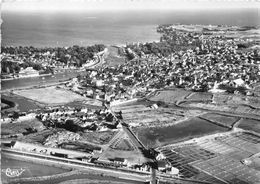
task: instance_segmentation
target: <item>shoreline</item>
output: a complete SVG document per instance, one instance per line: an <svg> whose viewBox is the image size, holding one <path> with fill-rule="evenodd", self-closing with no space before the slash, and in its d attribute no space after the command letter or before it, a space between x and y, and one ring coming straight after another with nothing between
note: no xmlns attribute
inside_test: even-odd
<svg viewBox="0 0 260 184"><path fill-rule="evenodd" d="M35 78L39 77L50 76L54 74L41 74L37 76L27 76L15 78L13 78L1 79L1 81L7 81L20 79L31 78Z"/></svg>
<svg viewBox="0 0 260 184"><path fill-rule="evenodd" d="M3 93L14 91L19 90L28 90L34 88L43 88L51 86L53 86L65 83L69 81L69 79L67 80L61 81L61 80L57 82L51 82L47 84L43 84L42 86L42 84L27 86L23 87L13 88L5 89L0 91L0 94Z"/></svg>
<svg viewBox="0 0 260 184"><path fill-rule="evenodd" d="M26 79L31 78L35 79L40 78L46 76L50 76L55 77L55 75L64 74L64 76L66 72L77 74L78 73L85 72L87 68L88 69L91 69L96 67L100 65L98 64L102 64L105 62L103 56L107 51L107 48L104 49L104 50L97 53L96 54L98 57L98 59L94 62L89 65L85 68L77 68L73 69L69 68L63 68L61 69L57 68L58 72L54 74L44 74L37 76L32 76L15 78L5 79L1 79L1 81L14 81L20 79ZM67 79L61 79L57 82L51 82L47 84L43 85L39 84L26 86L24 87L17 87L9 88L2 90L1 88L0 93L8 91L24 89L31 88L48 86L49 85L58 84L69 81L71 77Z"/></svg>

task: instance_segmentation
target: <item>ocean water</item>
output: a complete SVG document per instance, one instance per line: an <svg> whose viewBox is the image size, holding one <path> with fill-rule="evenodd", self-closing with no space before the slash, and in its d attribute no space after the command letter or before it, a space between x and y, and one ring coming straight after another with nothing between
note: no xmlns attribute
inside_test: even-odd
<svg viewBox="0 0 260 184"><path fill-rule="evenodd" d="M2 18L3 22L1 26L2 30L2 46L34 46L39 47L54 46L70 46L75 44L85 46L100 43L108 45L119 44L124 44L134 42L146 42L159 40L160 35L156 33L156 27L160 24L172 24L176 23L187 24L210 24L239 25L243 26L246 25L259 26L259 11L256 7L255 9L239 9L203 10L184 11L178 10L174 10L162 11L158 10L134 11L110 11L66 12L58 12L54 13L40 12L18 12L6 11L2 12Z"/></svg>

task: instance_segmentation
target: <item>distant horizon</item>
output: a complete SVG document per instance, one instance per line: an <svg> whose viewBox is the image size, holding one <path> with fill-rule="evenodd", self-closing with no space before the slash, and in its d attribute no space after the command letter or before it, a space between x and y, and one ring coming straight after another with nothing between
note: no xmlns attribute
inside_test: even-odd
<svg viewBox="0 0 260 184"><path fill-rule="evenodd" d="M140 10L203 10L226 9L234 9L257 8L260 4L256 1L246 2L242 0L227 1L221 0L216 1L208 0L51 0L21 0L17 1L9 0L4 0L2 4L2 11L16 11L33 12L37 11L44 12L61 12L65 11L69 12L92 11L117 11Z"/></svg>
<svg viewBox="0 0 260 184"><path fill-rule="evenodd" d="M11 45L16 46L34 46L38 47L53 46L66 46L77 45L84 46L96 44L106 44L104 45L122 44L136 42L149 42L159 40L159 35L156 31L156 26L163 24L190 24L213 25L250 26L259 27L259 21L257 9L245 9L223 10L206 10L202 11L196 10L169 10L165 11L155 10L151 10L143 11L139 10L117 11L100 11L102 10L79 12L62 12L64 13L54 12L50 13L44 12L14 12L4 11L2 14L2 45L5 46Z"/></svg>

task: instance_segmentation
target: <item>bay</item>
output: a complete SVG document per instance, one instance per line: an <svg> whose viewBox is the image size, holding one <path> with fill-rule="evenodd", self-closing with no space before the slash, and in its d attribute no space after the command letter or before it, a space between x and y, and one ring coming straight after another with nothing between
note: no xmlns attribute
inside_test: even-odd
<svg viewBox="0 0 260 184"><path fill-rule="evenodd" d="M24 46L47 47L67 46L78 45L84 46L96 44L101 44L111 45L115 44L120 45L135 42L145 42L158 41L160 35L155 31L158 24L198 24L227 25L250 26L259 26L259 14L257 8L245 9L247 8L238 9L194 10L185 11L183 10L157 10L105 11L59 12L26 12L2 11L2 46Z"/></svg>

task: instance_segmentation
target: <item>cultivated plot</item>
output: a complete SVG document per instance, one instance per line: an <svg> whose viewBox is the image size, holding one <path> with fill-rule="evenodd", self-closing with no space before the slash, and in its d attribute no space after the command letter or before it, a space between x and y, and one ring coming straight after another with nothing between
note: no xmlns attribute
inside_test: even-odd
<svg viewBox="0 0 260 184"><path fill-rule="evenodd" d="M84 100L85 98L81 96L70 91L61 89L57 89L56 87L48 87L44 88L38 88L26 90L15 91L14 93L23 97L31 99L38 102L50 105L60 104L64 104L75 101L80 100Z"/></svg>

